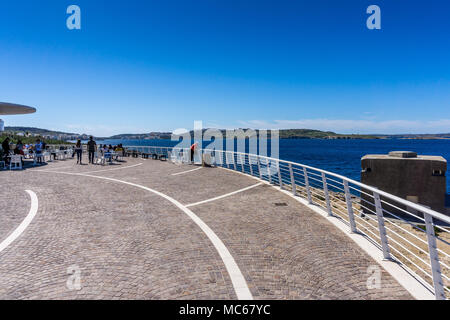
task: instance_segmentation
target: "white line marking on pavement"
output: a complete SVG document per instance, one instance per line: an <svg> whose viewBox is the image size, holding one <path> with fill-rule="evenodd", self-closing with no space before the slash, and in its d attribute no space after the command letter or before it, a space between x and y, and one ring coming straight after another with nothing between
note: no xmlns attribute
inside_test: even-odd
<svg viewBox="0 0 450 320"><path fill-rule="evenodd" d="M76 166L76 165L75 164L71 166L57 167L55 167L47 169L46 170L62 169L73 168Z"/></svg>
<svg viewBox="0 0 450 320"><path fill-rule="evenodd" d="M33 191L29 190L24 190L30 195L31 199L31 205L29 213L19 226L4 240L0 243L0 252L1 252L20 236L23 232L28 226L31 222L35 216L38 210L38 199L36 195Z"/></svg>
<svg viewBox="0 0 450 320"><path fill-rule="evenodd" d="M234 195L238 193L246 191L261 185L264 184L261 182L254 185L226 194L213 198L198 202L186 205L185 206L187 207L191 207L206 203L221 199L226 197Z"/></svg>
<svg viewBox="0 0 450 320"><path fill-rule="evenodd" d="M197 168L190 170L177 173L172 174L172 176L180 175L183 174L195 171L202 169L202 167L198 167L200 168Z"/></svg>
<svg viewBox="0 0 450 320"><path fill-rule="evenodd" d="M100 172L111 171L125 169L134 167L142 165L143 163L133 165L124 167L120 167L109 169L100 170L84 172L83 174L97 173ZM53 170L48 169L46 170L35 170L33 171L42 172L52 172L66 174L70 174L66 172L51 171ZM60 169L58 168L51 168L54 169ZM75 172L74 174L76 174Z"/></svg>
<svg viewBox="0 0 450 320"><path fill-rule="evenodd" d="M165 194L150 188L137 184L125 181L107 177L91 175L84 173L72 173L66 172L44 171L48 173L57 173L62 174L83 176L111 181L121 183L140 188L153 193L169 201L181 210L196 223L209 239L221 257L229 275L236 294L239 300L253 300L253 297L248 287L245 279L237 264L228 249L220 239L209 226L188 208L173 198Z"/></svg>
<svg viewBox="0 0 450 320"><path fill-rule="evenodd" d="M83 174L97 173L100 172L111 171L123 169L131 168L139 166L143 164L144 163L139 163L134 165L123 167L121 167L109 169L100 170L84 172Z"/></svg>

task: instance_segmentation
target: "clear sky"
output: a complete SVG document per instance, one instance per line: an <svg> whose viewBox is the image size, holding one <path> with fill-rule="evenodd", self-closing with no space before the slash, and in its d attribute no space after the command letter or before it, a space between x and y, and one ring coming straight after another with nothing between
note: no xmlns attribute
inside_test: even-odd
<svg viewBox="0 0 450 320"><path fill-rule="evenodd" d="M450 1L446 0L369 0L314 1L214 0L165 1L119 0L19 0L0 2L0 101L30 105L39 109L35 115L3 116L7 126L31 126L104 136L120 133L142 133L152 131L170 131L180 128L192 129L194 120L202 120L205 127L310 128L347 133L423 133L450 132ZM368 30L366 26L366 9L371 3L381 7L381 30ZM81 30L68 30L66 26L66 8L74 3L81 8Z"/></svg>

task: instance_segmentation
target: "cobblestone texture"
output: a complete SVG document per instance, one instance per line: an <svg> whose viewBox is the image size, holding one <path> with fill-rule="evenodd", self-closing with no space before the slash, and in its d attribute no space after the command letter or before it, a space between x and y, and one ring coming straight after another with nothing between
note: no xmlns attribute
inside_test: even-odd
<svg viewBox="0 0 450 320"><path fill-rule="evenodd" d="M191 166L179 166L166 162L127 158L125 162L111 166L76 165L74 160L59 161L40 167L14 172L0 171L3 186L0 192L0 241L7 237L22 221L30 208L30 198L23 190L29 189L35 191L39 200L38 214L22 235L0 254L0 299L236 299L231 282L220 257L206 236L183 212L161 197L129 185L87 177L61 174L56 172L81 172L118 179L143 185L167 194L184 204L205 200L255 184L255 180L226 170L206 168L177 176L171 174L195 168ZM367 267L376 263L355 244L323 218L289 197L265 185L223 199L190 208L207 223L227 246L245 277L255 299L410 299L410 295L391 277L383 270L381 289L366 289ZM66 270L73 265L81 270L81 290L69 290L66 283L70 276ZM276 207L274 203L286 202L285 207ZM139 163L143 165L125 168Z"/></svg>

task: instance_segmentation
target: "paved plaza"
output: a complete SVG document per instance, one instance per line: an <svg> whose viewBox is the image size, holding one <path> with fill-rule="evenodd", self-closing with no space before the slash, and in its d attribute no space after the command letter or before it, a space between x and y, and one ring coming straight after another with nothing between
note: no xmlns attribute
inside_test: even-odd
<svg viewBox="0 0 450 320"><path fill-rule="evenodd" d="M169 162L131 158L125 158L124 162L106 166L76 165L76 161L70 159L20 171L0 171L0 243L11 242L0 249L0 299L277 299L411 299L410 294L348 237L323 217L287 195L255 179L226 169L176 165ZM380 288L367 287L369 266L379 267L381 271ZM38 202L35 215L29 216L35 204L26 189L35 194ZM28 222L19 235L13 232L22 225L24 220Z"/></svg>

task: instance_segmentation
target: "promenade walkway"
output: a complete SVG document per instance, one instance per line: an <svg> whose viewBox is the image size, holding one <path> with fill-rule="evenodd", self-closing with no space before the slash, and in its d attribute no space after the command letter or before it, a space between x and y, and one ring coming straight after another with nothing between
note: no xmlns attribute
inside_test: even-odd
<svg viewBox="0 0 450 320"><path fill-rule="evenodd" d="M361 249L343 233L321 216L290 197L250 177L224 169L174 165L169 162L127 158L125 163L110 166L76 165L74 160L61 161L22 171L0 171L2 185L0 193L0 299L272 299L411 299L410 294ZM380 267L381 273L381 288L367 288L368 270L370 266ZM80 278L79 286L72 280ZM33 206L38 209L33 215Z"/></svg>

